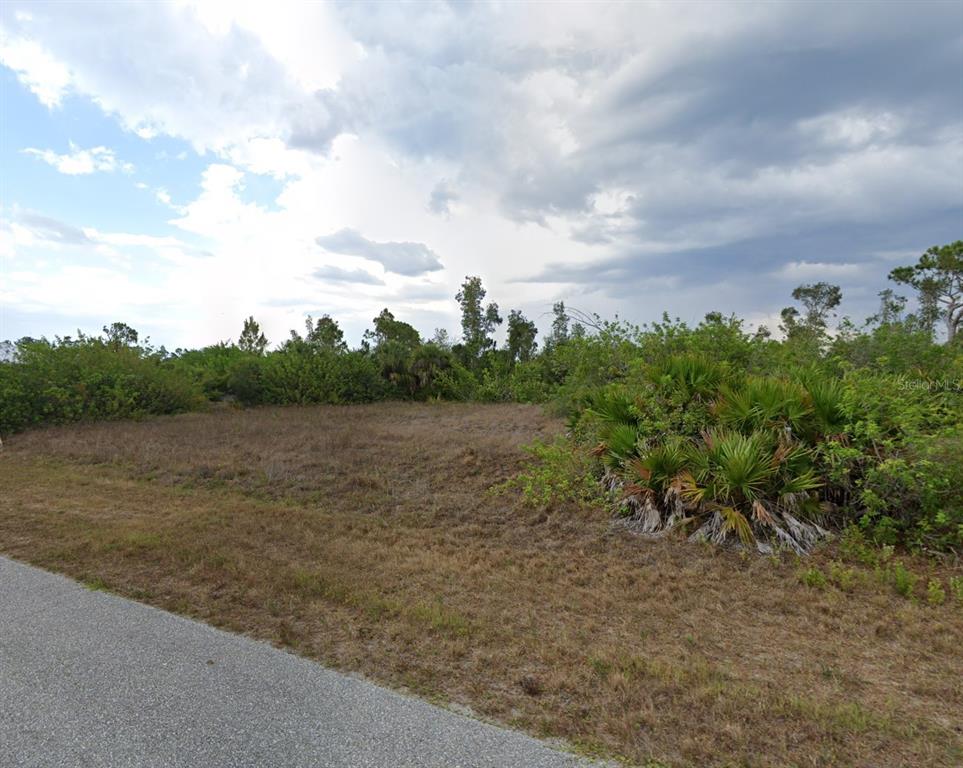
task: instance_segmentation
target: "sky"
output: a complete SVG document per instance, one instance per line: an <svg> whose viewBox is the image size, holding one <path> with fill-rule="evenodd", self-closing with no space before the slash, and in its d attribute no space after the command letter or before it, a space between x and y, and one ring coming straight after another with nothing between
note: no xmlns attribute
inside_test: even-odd
<svg viewBox="0 0 963 768"><path fill-rule="evenodd" d="M170 350L237 338L244 318L254 314L272 342L280 342L309 315L331 314L355 344L383 306L430 337L436 327L460 330L455 294L466 275L479 275L504 314L517 307L547 331L553 302L638 323L659 319L664 311L693 323L715 310L774 327L795 285L824 280L843 287L842 312L859 320L873 312L890 268L914 261L925 248L963 238L963 2L887 2L389 3L191 2L55 3L4 1L0 6L0 339L97 331L113 321L125 321Z"/></svg>

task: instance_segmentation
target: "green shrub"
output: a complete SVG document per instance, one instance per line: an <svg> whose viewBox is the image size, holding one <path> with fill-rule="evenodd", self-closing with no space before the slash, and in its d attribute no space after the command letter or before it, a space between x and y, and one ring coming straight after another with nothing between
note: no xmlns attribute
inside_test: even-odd
<svg viewBox="0 0 963 768"><path fill-rule="evenodd" d="M539 454L548 467L533 488L557 487L549 496L584 496L583 481L594 476L600 489L622 489L627 497L616 507L647 532L679 529L694 537L767 549L807 550L831 528L845 530L841 552L890 574L889 555L897 545L924 551L961 551L963 541L963 343L939 345L920 318L903 317L901 301L891 295L862 331L845 319L833 335L797 322L785 341L773 340L764 329L748 335L739 319L711 311L695 327L669 317L642 327L585 316L573 323L557 303L552 332L537 355L528 336L525 347L499 348L488 331L482 344L450 344L444 332L425 344L415 328L383 310L358 351L349 351L337 322L326 316L272 352L263 353L263 341L241 348L225 343L170 355L137 343L137 333L121 323L105 329L105 337L22 342L17 361L0 363L0 432L46 423L176 412L230 396L246 405L368 402L387 398L543 402L568 420L576 463L548 449ZM576 474L549 482L551 472Z"/></svg>
<svg viewBox="0 0 963 768"><path fill-rule="evenodd" d="M839 589L846 591L852 590L856 583L857 579L857 575L854 569L844 567L841 563L832 562L830 569L830 577Z"/></svg>
<svg viewBox="0 0 963 768"><path fill-rule="evenodd" d="M801 578L803 584L811 588L822 589L827 586L828 581L824 573L818 567L811 567L802 572Z"/></svg>
<svg viewBox="0 0 963 768"><path fill-rule="evenodd" d="M881 459L874 457L868 458L860 485L859 500L862 511L860 523L876 542L893 544L902 541L921 548L944 549L963 545L963 462L963 428L955 427L927 435L918 434L904 439L898 447L890 441L889 455Z"/></svg>
<svg viewBox="0 0 963 768"><path fill-rule="evenodd" d="M804 384L784 378L752 376L742 379L707 357L681 356L648 367L634 394L612 384L587 397L581 422L595 423L594 431L583 427L579 434L592 434L601 441L595 453L626 491L629 503L646 533L680 526L688 528L693 536L721 543L731 538L767 550L784 546L805 552L823 533L816 521L820 516L825 482L817 470L818 448L827 433Z"/></svg>
<svg viewBox="0 0 963 768"><path fill-rule="evenodd" d="M411 396L417 399L456 399L450 383L459 377L467 376L471 374L458 363L451 351L432 343L417 346L410 354L409 363L415 386L410 392Z"/></svg>
<svg viewBox="0 0 963 768"><path fill-rule="evenodd" d="M433 389L435 396L441 399L457 401L470 401L474 399L478 386L477 380L472 373L459 362L454 361L451 367L438 373L434 380Z"/></svg>
<svg viewBox="0 0 963 768"><path fill-rule="evenodd" d="M906 568L904 564L900 562L896 562L891 565L886 573L889 582L897 593L908 598L913 595L918 578L918 576Z"/></svg>
<svg viewBox="0 0 963 768"><path fill-rule="evenodd" d="M571 423L574 438L599 444L596 454L615 481L626 488L644 531L654 532L678 525L718 542L736 538L764 549L784 545L803 552L824 535L823 525L842 527L855 520L866 537L878 545L905 543L917 548L948 549L963 545L963 428L957 393L950 388L905 390L891 374L851 370L835 375L824 362L799 367L797 357L778 374L762 375L736 370L704 354L685 354L630 364L623 379L583 393Z"/></svg>
<svg viewBox="0 0 963 768"><path fill-rule="evenodd" d="M196 382L209 400L218 400L228 395L237 395L233 386L233 381L237 368L248 365L261 359L257 354L243 351L237 347L223 343L196 350L179 351L170 362L172 368L181 372Z"/></svg>
<svg viewBox="0 0 963 768"><path fill-rule="evenodd" d="M268 354L259 365L258 373L261 390L259 402L283 405L289 404L352 403L369 402L384 398L387 387L377 363L372 357L361 352L339 352L334 350L293 348Z"/></svg>
<svg viewBox="0 0 963 768"><path fill-rule="evenodd" d="M532 457L524 470L496 490L515 488L521 490L526 502L532 506L541 507L554 506L566 503L601 505L609 501L593 470L593 463L588 455L562 437L550 442L536 441L525 449Z"/></svg>
<svg viewBox="0 0 963 768"><path fill-rule="evenodd" d="M26 388L31 378L20 365L9 362L0 362L0 434L12 432L40 422L40 418L32 412L34 398L31 397Z"/></svg>
<svg viewBox="0 0 963 768"><path fill-rule="evenodd" d="M19 344L17 361L0 363L0 431L14 431L35 425L86 420L128 418L152 414L171 414L198 407L204 400L199 386L174 368L159 354L147 349L108 342L94 338L82 337L76 340L32 341Z"/></svg>
<svg viewBox="0 0 963 768"><path fill-rule="evenodd" d="M863 565L874 566L879 564L882 550L872 545L867 541L863 530L855 524L851 524L844 529L840 538L840 551L844 558L857 561Z"/></svg>
<svg viewBox="0 0 963 768"><path fill-rule="evenodd" d="M548 399L552 390L551 386L544 376L544 368L540 360L521 362L515 365L508 377L508 389L509 397L512 401L526 403L542 403Z"/></svg>
<svg viewBox="0 0 963 768"><path fill-rule="evenodd" d="M480 373L480 380L475 391L475 399L484 402L507 402L513 399L508 371L499 366L482 369Z"/></svg>
<svg viewBox="0 0 963 768"><path fill-rule="evenodd" d="M265 358L249 355L235 363L230 371L226 384L225 390L235 396L240 403L247 406L254 406L266 403L263 378L263 369L265 365Z"/></svg>
<svg viewBox="0 0 963 768"><path fill-rule="evenodd" d="M927 602L932 605L941 605L945 602L946 594L939 579L929 579L927 586Z"/></svg>
<svg viewBox="0 0 963 768"><path fill-rule="evenodd" d="M704 355L692 354L668 355L645 369L650 381L666 390L671 390L681 395L687 401L697 398L707 399L716 395L721 385L726 381L728 370L727 366Z"/></svg>
<svg viewBox="0 0 963 768"><path fill-rule="evenodd" d="M963 576L951 576L949 579L950 588L959 603L963 604Z"/></svg>

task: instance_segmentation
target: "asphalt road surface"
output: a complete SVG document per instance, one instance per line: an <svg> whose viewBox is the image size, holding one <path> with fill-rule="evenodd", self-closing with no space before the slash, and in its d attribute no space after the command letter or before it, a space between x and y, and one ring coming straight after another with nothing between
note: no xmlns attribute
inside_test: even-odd
<svg viewBox="0 0 963 768"><path fill-rule="evenodd" d="M320 768L568 768L596 764L562 753L525 734L496 727L326 668L264 644L102 592L91 591L66 578L0 557L0 767L90 766L94 768L180 766L195 768L297 766Z"/></svg>

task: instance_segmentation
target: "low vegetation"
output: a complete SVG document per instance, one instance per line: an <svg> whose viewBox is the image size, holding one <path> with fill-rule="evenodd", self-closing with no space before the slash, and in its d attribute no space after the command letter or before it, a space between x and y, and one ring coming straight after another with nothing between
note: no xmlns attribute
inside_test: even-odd
<svg viewBox="0 0 963 768"><path fill-rule="evenodd" d="M766 553L782 547L803 554L831 531L856 521L880 543L910 542L919 548L956 548L963 542L963 461L960 457L960 394L922 391L899 392L900 378L876 372L850 369L832 377L822 368L790 369L780 375L761 375L722 360L690 355L672 355L649 365L642 363L616 383L592 392L573 421L573 432L584 441L594 441L606 483L620 492L624 511L644 534L681 530L691 538L720 543L733 540Z"/></svg>
<svg viewBox="0 0 963 768"><path fill-rule="evenodd" d="M963 758L959 713L963 708L963 571L958 563L874 543L872 531L857 524L804 559L784 549L766 556L667 537L645 541L611 516L614 493L597 482L592 445L565 439L566 424L539 406L441 402L213 409L134 421L111 421L29 430L9 437L0 456L0 551L112 591L280 645L319 660L537 734L564 738L582 752L619 756L632 765L694 766L957 766Z"/></svg>
<svg viewBox="0 0 963 768"><path fill-rule="evenodd" d="M185 412L226 400L248 406L365 403L390 399L544 403L568 419L574 450L593 447L595 459L561 459L547 448L542 493L569 493L577 500L609 491L611 506L647 535L676 530L692 538L771 551L782 547L803 554L828 533L856 524L872 541L934 552L959 552L963 547L963 339L963 241L928 250L915 265L896 268L889 277L917 292L916 313L907 314L907 300L888 290L880 294L880 311L859 327L847 318L832 322L843 295L837 286L821 283L799 286L792 294L796 304L782 311L781 340L762 327L749 334L740 319L711 312L695 327L667 318L642 328L585 316L556 303L551 331L539 349L535 324L515 309L508 314L506 342L499 348L493 335L504 319L477 277L467 277L456 297L462 312L461 340L453 344L443 329L428 340L385 308L358 349L349 349L335 319L307 317L305 328L271 350L256 320L248 318L236 342L173 352L154 347L123 322L105 328L103 336L18 341L0 365L0 434L40 425ZM589 473L546 479L547 472L583 471ZM586 476L603 485L589 492Z"/></svg>

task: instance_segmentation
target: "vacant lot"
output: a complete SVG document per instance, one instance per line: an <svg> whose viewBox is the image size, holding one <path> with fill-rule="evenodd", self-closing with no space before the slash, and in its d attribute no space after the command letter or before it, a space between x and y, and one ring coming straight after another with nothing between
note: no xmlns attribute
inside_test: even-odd
<svg viewBox="0 0 963 768"><path fill-rule="evenodd" d="M561 428L533 406L379 404L371 406L230 410L145 421L54 429L14 436L0 455L0 551L110 590L283 645L304 654L544 735L562 736L583 749L684 766L952 766L963 760L963 612L950 595L942 606L904 599L858 567L844 589L805 587L799 573L812 563L741 555L675 541L646 542L612 528L605 510L529 508L516 493L490 494L487 489L517 473L526 457L520 446ZM945 577L959 568L917 561L912 568Z"/></svg>

